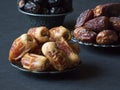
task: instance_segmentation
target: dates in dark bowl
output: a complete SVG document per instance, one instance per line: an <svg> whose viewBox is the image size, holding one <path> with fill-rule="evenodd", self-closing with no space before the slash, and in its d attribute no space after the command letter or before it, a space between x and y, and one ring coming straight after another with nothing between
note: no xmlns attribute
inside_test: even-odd
<svg viewBox="0 0 120 90"><path fill-rule="evenodd" d="M66 16L67 15L73 11L72 6L72 0L19 0L17 1L18 5L18 11L23 14L27 16L27 18L26 17L24 18L29 20L30 27L43 26L47 26L49 28L57 26L63 25L64 20Z"/></svg>
<svg viewBox="0 0 120 90"><path fill-rule="evenodd" d="M67 15L71 12L60 14L49 14L51 15L47 14L35 14L29 13L24 11L19 8L18 7L18 11L27 16L27 18L29 21L30 28L31 27L43 26L47 26L45 27L51 28L57 26L63 25L64 20L66 16Z"/></svg>

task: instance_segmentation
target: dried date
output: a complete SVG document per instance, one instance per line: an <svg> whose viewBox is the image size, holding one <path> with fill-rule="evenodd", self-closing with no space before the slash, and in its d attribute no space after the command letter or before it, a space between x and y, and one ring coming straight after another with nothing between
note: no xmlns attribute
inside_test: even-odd
<svg viewBox="0 0 120 90"><path fill-rule="evenodd" d="M113 29L120 32L120 18L116 17L111 17L110 19L111 25Z"/></svg>
<svg viewBox="0 0 120 90"><path fill-rule="evenodd" d="M80 27L78 29L77 27L74 31L74 37L79 40L83 42L91 42L89 43L95 42L95 40L97 35L94 31L85 29L86 28Z"/></svg>
<svg viewBox="0 0 120 90"><path fill-rule="evenodd" d="M85 23L85 27L88 29L92 30L98 33L99 32L103 30L108 28L109 23L109 19L108 18L104 16L99 16L101 17L97 17L93 19L92 19Z"/></svg>
<svg viewBox="0 0 120 90"><path fill-rule="evenodd" d="M31 13L35 13L35 14L43 12L42 11L42 10L40 6L41 5L36 4L36 3L29 1L25 4L24 9L24 11Z"/></svg>
<svg viewBox="0 0 120 90"><path fill-rule="evenodd" d="M93 10L91 9L89 9L87 10L80 14L80 15L77 19L75 27L78 28L76 27L80 27L84 25L85 23L86 22L91 19L93 18Z"/></svg>
<svg viewBox="0 0 120 90"><path fill-rule="evenodd" d="M94 16L109 16L107 17L119 16L120 14L120 3L106 3L108 4L104 4L96 6L94 10Z"/></svg>
<svg viewBox="0 0 120 90"><path fill-rule="evenodd" d="M99 44L111 44L117 41L118 40L118 36L115 31L109 30L104 30L99 33L98 34L96 38L96 42Z"/></svg>

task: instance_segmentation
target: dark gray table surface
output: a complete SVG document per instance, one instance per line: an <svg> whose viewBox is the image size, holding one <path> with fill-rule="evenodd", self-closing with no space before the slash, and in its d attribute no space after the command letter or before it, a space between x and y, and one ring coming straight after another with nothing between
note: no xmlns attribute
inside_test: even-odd
<svg viewBox="0 0 120 90"><path fill-rule="evenodd" d="M18 0L2 0L0 3L0 54L0 90L120 90L120 48L99 48L91 47L80 45L81 51L80 55L82 63L80 67L80 68L75 71L67 73L59 74L51 74L43 75L27 73L20 71L16 69L11 66L8 60L8 55L10 47L14 39L23 33L27 31L29 27L24 19L24 16L17 11L17 7L16 2ZM73 0L73 5L74 9L73 13L72 13L66 17L64 24L66 27L72 30L74 26L76 18L78 17L81 12L89 8L92 8L98 4L110 2L120 2L120 0Z"/></svg>

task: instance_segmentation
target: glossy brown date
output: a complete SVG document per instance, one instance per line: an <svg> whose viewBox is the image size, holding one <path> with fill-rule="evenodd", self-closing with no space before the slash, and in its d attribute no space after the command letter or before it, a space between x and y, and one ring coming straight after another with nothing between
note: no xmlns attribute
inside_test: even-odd
<svg viewBox="0 0 120 90"><path fill-rule="evenodd" d="M109 16L107 17L119 16L120 14L120 3L106 3L108 4L104 4L96 6L94 10L94 16Z"/></svg>
<svg viewBox="0 0 120 90"><path fill-rule="evenodd" d="M108 18L104 16L99 16L101 17L97 17L93 19L92 19L85 23L85 28L90 29L88 30L92 30L96 32L99 32L103 30L108 28L109 23L109 19Z"/></svg>
<svg viewBox="0 0 120 90"><path fill-rule="evenodd" d="M120 32L120 18L118 17L111 17L110 19L111 25L113 29Z"/></svg>
<svg viewBox="0 0 120 90"><path fill-rule="evenodd" d="M79 40L85 42L91 42L89 43L95 42L96 36L97 35L94 31L85 29L86 28L81 27L80 28L76 28L74 31L74 37Z"/></svg>
<svg viewBox="0 0 120 90"><path fill-rule="evenodd" d="M118 40L118 36L117 36L116 32L115 32L111 30L104 30L99 33L98 34L96 38L96 42L99 44L111 44Z"/></svg>
<svg viewBox="0 0 120 90"><path fill-rule="evenodd" d="M83 26L85 23L86 22L91 19L93 18L93 10L91 9L89 9L87 10L80 14L80 15L77 19L76 23L75 28Z"/></svg>

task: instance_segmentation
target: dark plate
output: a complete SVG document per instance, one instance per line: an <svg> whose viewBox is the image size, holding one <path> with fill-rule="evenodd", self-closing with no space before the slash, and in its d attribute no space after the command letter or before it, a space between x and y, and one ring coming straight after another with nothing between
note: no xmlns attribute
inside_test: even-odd
<svg viewBox="0 0 120 90"><path fill-rule="evenodd" d="M20 63L14 64L16 63L10 63L13 67L19 70L24 72L28 72L36 74L56 74L69 72L73 71L79 68L79 67L81 63L75 67L70 69L67 69L63 71L40 71L42 72L36 71L31 71L24 68L22 66Z"/></svg>
<svg viewBox="0 0 120 90"><path fill-rule="evenodd" d="M88 46L101 47L110 47L108 48L115 47L120 47L120 43L113 44L107 45L102 45L95 43L89 43L80 41L73 37L72 40L72 41L77 43L80 44Z"/></svg>

